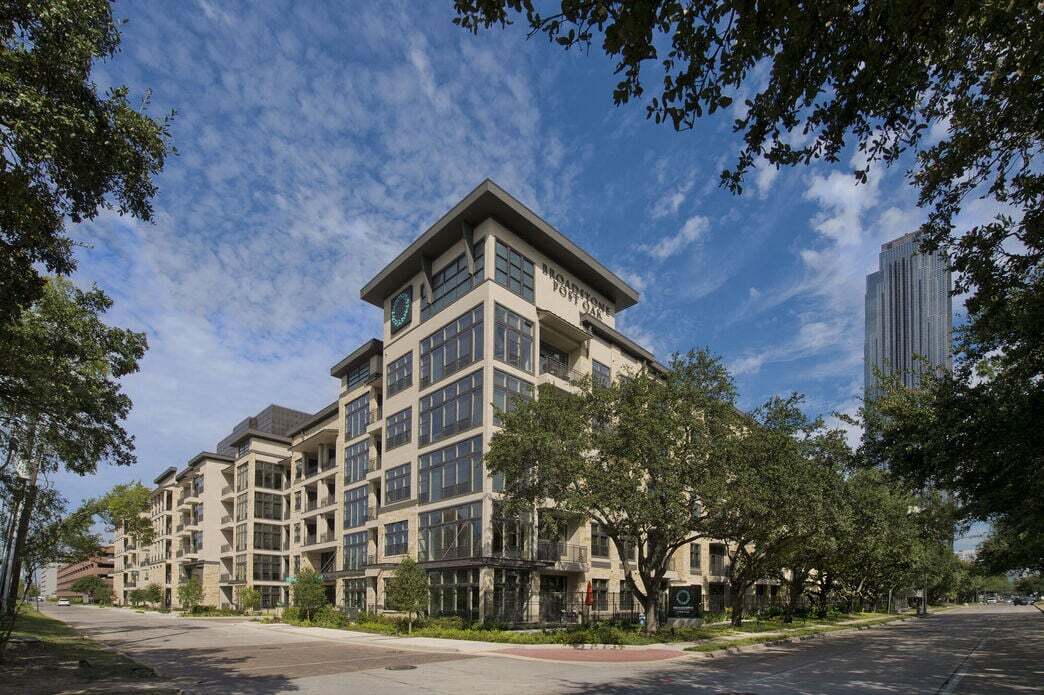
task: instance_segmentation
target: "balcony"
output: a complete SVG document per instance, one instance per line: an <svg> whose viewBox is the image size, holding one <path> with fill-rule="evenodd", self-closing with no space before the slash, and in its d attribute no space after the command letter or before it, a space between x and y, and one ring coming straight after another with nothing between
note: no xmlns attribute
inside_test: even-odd
<svg viewBox="0 0 1044 695"><path fill-rule="evenodd" d="M233 522L233 517L230 515L224 515L221 519L220 525L223 526L231 525Z"/></svg>
<svg viewBox="0 0 1044 695"><path fill-rule="evenodd" d="M221 493L221 498L223 499L228 497L232 497L234 494L234 490L232 486L223 486Z"/></svg>
<svg viewBox="0 0 1044 695"><path fill-rule="evenodd" d="M724 577L729 575L729 565L725 557L721 556L713 555L710 558L709 575L714 576Z"/></svg>
<svg viewBox="0 0 1044 695"><path fill-rule="evenodd" d="M542 355L540 358L540 374L545 374L553 376L568 382L578 381L584 377L582 373L572 369L567 365L551 357Z"/></svg>
<svg viewBox="0 0 1044 695"><path fill-rule="evenodd" d="M232 548L231 544L224 544L221 546L220 553L221 555L232 554Z"/></svg>
<svg viewBox="0 0 1044 695"><path fill-rule="evenodd" d="M367 473L373 473L379 471L381 468L381 461L380 457L372 457L368 460L367 469Z"/></svg>
<svg viewBox="0 0 1044 695"><path fill-rule="evenodd" d="M557 568L568 571L588 571L590 566L587 546L576 544L568 544L560 541L544 540L538 540L536 559L541 562L553 563Z"/></svg>

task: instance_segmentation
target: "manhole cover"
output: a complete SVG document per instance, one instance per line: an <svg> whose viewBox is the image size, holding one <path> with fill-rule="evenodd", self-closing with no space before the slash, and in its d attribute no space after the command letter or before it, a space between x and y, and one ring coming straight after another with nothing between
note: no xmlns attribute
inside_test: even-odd
<svg viewBox="0 0 1044 695"><path fill-rule="evenodd" d="M386 670L398 671L411 670L418 668L414 665L410 665L405 664L401 665L397 665L387 666Z"/></svg>

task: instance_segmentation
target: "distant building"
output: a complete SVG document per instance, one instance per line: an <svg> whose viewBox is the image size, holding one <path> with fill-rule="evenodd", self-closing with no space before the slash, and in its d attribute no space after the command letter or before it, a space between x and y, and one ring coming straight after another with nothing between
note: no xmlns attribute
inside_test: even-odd
<svg viewBox="0 0 1044 695"><path fill-rule="evenodd" d="M54 563L44 567L38 572L37 577L38 595L45 598L53 596L57 593L58 583L58 571L62 565Z"/></svg>
<svg viewBox="0 0 1044 695"><path fill-rule="evenodd" d="M949 370L952 366L951 343L952 331L951 290L951 275L944 256L938 253L924 254L919 251L917 232L903 236L882 245L879 257L879 270L867 276L865 304L864 387L866 397L873 397L878 384L875 371L888 375L898 372L902 374L903 383L911 387L917 386L926 370ZM914 358L922 355L928 362Z"/></svg>
<svg viewBox="0 0 1044 695"><path fill-rule="evenodd" d="M60 567L57 571L57 588L56 595L61 598L83 597L81 593L73 591L71 587L79 579L89 576L97 576L112 588L112 577L114 565L114 547L110 545L101 548L98 554L85 560Z"/></svg>

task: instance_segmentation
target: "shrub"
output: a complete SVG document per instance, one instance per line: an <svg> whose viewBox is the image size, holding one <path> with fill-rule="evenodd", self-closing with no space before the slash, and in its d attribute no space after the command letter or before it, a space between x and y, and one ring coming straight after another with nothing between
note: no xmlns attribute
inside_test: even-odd
<svg viewBox="0 0 1044 695"><path fill-rule="evenodd" d="M321 607L314 615L312 622L317 625L330 628L342 628L346 626L348 622L346 616L335 607L328 604Z"/></svg>
<svg viewBox="0 0 1044 695"><path fill-rule="evenodd" d="M296 607L288 606L283 609L281 618L284 622L291 623L300 621L300 612Z"/></svg>
<svg viewBox="0 0 1044 695"><path fill-rule="evenodd" d="M242 609L248 611L254 611L259 608L261 600L261 596L259 591L251 586L244 586L239 589L238 594L239 604Z"/></svg>

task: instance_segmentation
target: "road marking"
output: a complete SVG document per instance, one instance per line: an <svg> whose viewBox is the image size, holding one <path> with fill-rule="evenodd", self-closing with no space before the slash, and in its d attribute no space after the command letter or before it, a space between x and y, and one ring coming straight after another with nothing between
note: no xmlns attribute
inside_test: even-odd
<svg viewBox="0 0 1044 695"><path fill-rule="evenodd" d="M951 695L954 691L966 673L963 669L965 665L976 651L980 649L996 628L989 629L979 642L975 646L961 661L956 668L938 690L936 695Z"/></svg>

